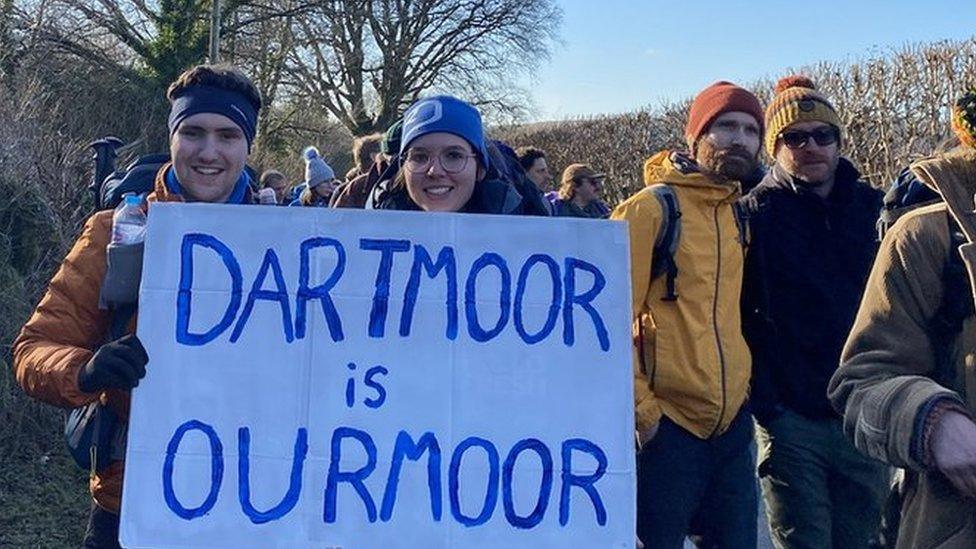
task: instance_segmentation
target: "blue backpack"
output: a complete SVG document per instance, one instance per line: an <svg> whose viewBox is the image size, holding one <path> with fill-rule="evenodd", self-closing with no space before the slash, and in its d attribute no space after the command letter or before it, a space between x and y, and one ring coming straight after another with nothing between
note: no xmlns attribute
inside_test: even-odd
<svg viewBox="0 0 976 549"><path fill-rule="evenodd" d="M153 154L140 156L123 169L116 169L117 151L125 145L120 139L110 136L95 141L89 144L93 152L94 171L92 181L88 187L93 199L96 210L113 209L120 203L124 194L134 194L145 196L153 190L156 174L170 159L169 154Z"/></svg>
<svg viewBox="0 0 976 549"><path fill-rule="evenodd" d="M900 216L914 209L942 201L942 197L936 192L928 187L911 172L910 167L905 167L899 173L883 197L882 207L877 224L877 228L880 241L888 230Z"/></svg>

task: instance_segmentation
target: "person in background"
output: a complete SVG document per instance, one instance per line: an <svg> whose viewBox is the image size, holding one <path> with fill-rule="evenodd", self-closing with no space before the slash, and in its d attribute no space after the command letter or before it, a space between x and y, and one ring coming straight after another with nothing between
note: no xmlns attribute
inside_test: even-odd
<svg viewBox="0 0 976 549"><path fill-rule="evenodd" d="M271 189L274 194L275 204L282 205L286 205L289 192L291 187L286 177L280 171L271 169L265 171L260 178L260 189Z"/></svg>
<svg viewBox="0 0 976 549"><path fill-rule="evenodd" d="M586 164L572 164L565 169L562 175L560 187L555 197L548 195L552 208L552 215L559 217L603 218L608 218L611 209L601 200L601 194L606 176L604 173L598 173Z"/></svg>
<svg viewBox="0 0 976 549"><path fill-rule="evenodd" d="M107 250L113 228L113 211L100 211L88 219L80 235L51 281L47 291L13 344L13 368L19 384L29 396L62 408L78 408L98 400L116 413L124 426L128 423L130 390L137 385L151 363L142 342L135 335L134 317L123 323L99 305L107 270ZM154 191L148 196L150 216L153 202L249 203L251 179L244 168L255 136L261 103L259 91L247 77L232 67L200 65L184 72L168 87L167 96L171 106L168 125L171 162L163 166L157 174ZM89 482L93 502L83 546L87 548L118 548L119 514L123 483L124 458L110 462L97 464ZM225 214L233 215L232 207Z"/></svg>
<svg viewBox="0 0 976 549"><path fill-rule="evenodd" d="M843 125L834 107L805 76L781 78L765 113L767 154L776 161L761 183L741 200L750 227L743 296L744 331L753 356L752 411L759 425L759 475L772 538L778 547L867 548L879 525L883 501L888 491L888 470L884 464L860 453L844 436L840 417L831 407L826 395L828 381L838 366L843 345L852 326L878 246L876 226L883 194L862 180L858 171L841 153Z"/></svg>
<svg viewBox="0 0 976 549"><path fill-rule="evenodd" d="M911 173L930 189L948 198L915 208L899 217L884 235L839 366L828 384L828 396L835 410L843 415L843 428L848 439L864 454L906 470L897 540L898 549L976 547L976 346L976 320L973 303L971 244L955 215L971 215L976 187L976 89L970 89L951 108L952 129L962 144L957 148L911 164ZM952 200L957 214L950 214L945 200Z"/></svg>
<svg viewBox="0 0 976 549"><path fill-rule="evenodd" d="M352 149L354 165L345 175L345 182L349 182L356 178L369 173L374 164L379 160L381 154L381 144L384 137L384 133L376 133L358 138L354 140Z"/></svg>
<svg viewBox="0 0 976 549"><path fill-rule="evenodd" d="M635 417L640 448L637 459L637 535L648 548L680 549L689 533L701 537L701 547L756 548L758 493L753 454L753 422L746 403L751 371L751 357L741 331L740 298L744 257L743 236L734 206L740 195L740 179L756 171L765 115L757 97L730 82L718 82L702 90L692 102L684 132L691 154L661 151L644 162L645 188L616 207L611 218L627 221L630 235L633 312ZM676 217L681 222L678 244L669 257L654 244L671 230L662 232L662 220ZM665 277L655 268L667 258L675 267ZM666 191L676 206L667 213L659 191Z"/></svg>
<svg viewBox="0 0 976 549"><path fill-rule="evenodd" d="M527 146L529 147L521 147L516 150L517 157L526 175L536 186L543 193L547 192L551 185L551 176L544 151L535 147Z"/></svg>
<svg viewBox="0 0 976 549"><path fill-rule="evenodd" d="M402 127L402 121L398 120L383 134L377 159L367 173L361 175L341 185L333 194L330 206L342 208L365 208L371 192L384 178L392 178L395 173L388 173L393 165L393 171L398 163L397 158Z"/></svg>
<svg viewBox="0 0 976 549"><path fill-rule="evenodd" d="M334 171L321 156L315 147L310 146L303 150L303 157L306 162L304 188L297 200L291 202L293 206L328 207L330 199L338 184Z"/></svg>

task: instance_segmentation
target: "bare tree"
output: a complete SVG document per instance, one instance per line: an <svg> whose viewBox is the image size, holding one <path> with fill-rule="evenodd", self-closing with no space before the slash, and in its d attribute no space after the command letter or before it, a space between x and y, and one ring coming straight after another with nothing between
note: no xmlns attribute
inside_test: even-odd
<svg viewBox="0 0 976 549"><path fill-rule="evenodd" d="M292 30L295 18L290 12L300 6L299 2L292 0L284 0L278 6L285 14L267 18L268 9L252 6L244 6L234 14L235 20L231 22L232 32L227 38L227 60L231 63L245 68L254 82L266 106L265 115L259 118L258 137L260 150L266 147L270 138L297 113L296 109L287 105L281 105L279 94L284 73L284 61L293 48L294 34ZM268 114L273 106L280 106L272 117Z"/></svg>
<svg viewBox="0 0 976 549"><path fill-rule="evenodd" d="M207 58L212 0L50 0L51 6L41 28L45 40L72 54L124 75L131 80L142 80L161 87L175 79L183 70ZM307 9L311 2L287 2L288 7L281 7L282 2L237 0L222 0L221 5L222 18L221 35L233 36L243 28L290 15L295 10ZM246 11L246 15L237 18L238 11Z"/></svg>
<svg viewBox="0 0 976 549"><path fill-rule="evenodd" d="M302 164L299 152L306 145L315 144L334 168L344 167L353 139L344 126L340 125L319 106L311 104L307 98L293 95L281 82L286 78L284 59L293 51L295 17L293 13L300 11L301 0L285 0L276 6L284 15L273 17L262 17L266 10L247 5L235 13L237 31L225 38L226 59L246 69L257 87L266 106L259 118L255 155L251 158L254 165L279 169L292 177L299 177ZM244 21L250 21L245 25L240 25Z"/></svg>
<svg viewBox="0 0 976 549"><path fill-rule="evenodd" d="M295 17L295 47L288 61L289 85L293 92L318 103L356 136L384 129L398 117L402 108L429 90L441 90L463 96L491 112L517 116L526 109L525 92L515 84L516 77L532 70L547 58L561 20L561 10L550 0L321 0L310 10Z"/></svg>

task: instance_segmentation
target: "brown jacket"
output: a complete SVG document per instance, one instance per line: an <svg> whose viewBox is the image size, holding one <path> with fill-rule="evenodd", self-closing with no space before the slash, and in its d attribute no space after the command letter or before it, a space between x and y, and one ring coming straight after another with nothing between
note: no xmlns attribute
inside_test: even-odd
<svg viewBox="0 0 976 549"><path fill-rule="evenodd" d="M385 161L375 162L368 172L359 175L345 183L336 189L330 202L330 207L339 208L354 208L363 209L367 203L370 193L385 171L389 164Z"/></svg>
<svg viewBox="0 0 976 549"><path fill-rule="evenodd" d="M906 484L898 542L898 548L976 548L976 501L962 498L945 478L927 464L923 433L928 415L937 399L947 399L974 411L976 372L965 365L967 355L976 351L976 322L970 316L949 349L951 370L944 385L935 382L936 350L928 329L943 299L943 272L950 250L949 216L943 203L913 210L894 224L882 243L857 318L828 391L835 409L844 415L844 430L861 452L906 469ZM951 184L968 186L968 197L976 192L976 150L916 163L911 170L931 187L936 176Z"/></svg>
<svg viewBox="0 0 976 549"><path fill-rule="evenodd" d="M52 279L45 294L13 344L13 368L18 381L29 396L64 409L78 407L98 399L112 407L124 422L128 420L129 392L115 389L98 393L84 393L78 387L78 373L93 355L93 351L105 342L111 318L109 312L99 308L99 297L102 281L106 273L106 248L110 240L113 211L100 211L89 218L80 236ZM116 513L120 510L123 462L116 462L90 479L90 490L97 505ZM154 193L149 196L150 201L182 201L181 197L169 192L161 178L168 165L157 174ZM132 334L135 330L135 321L129 327Z"/></svg>

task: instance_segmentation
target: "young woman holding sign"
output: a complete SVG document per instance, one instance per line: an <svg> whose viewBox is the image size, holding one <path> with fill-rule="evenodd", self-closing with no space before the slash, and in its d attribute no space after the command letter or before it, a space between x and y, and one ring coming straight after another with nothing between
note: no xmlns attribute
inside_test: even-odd
<svg viewBox="0 0 976 549"><path fill-rule="evenodd" d="M435 96L418 101L405 112L400 150L401 168L388 192L380 198L377 208L382 209L501 214L524 214L523 197L510 182L504 179L492 163L479 112L472 106L452 96Z"/></svg>

